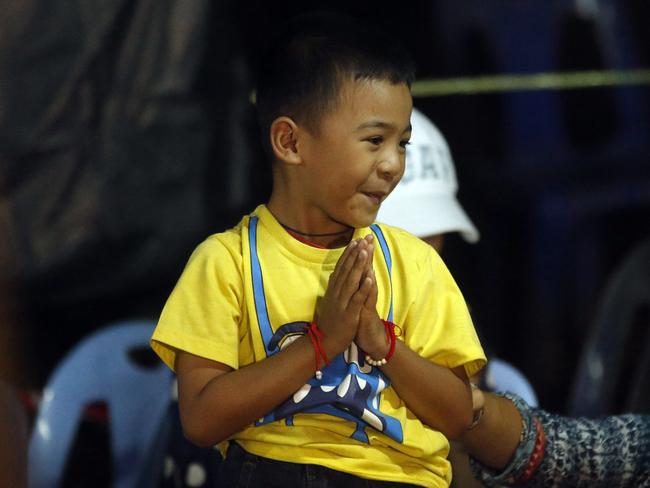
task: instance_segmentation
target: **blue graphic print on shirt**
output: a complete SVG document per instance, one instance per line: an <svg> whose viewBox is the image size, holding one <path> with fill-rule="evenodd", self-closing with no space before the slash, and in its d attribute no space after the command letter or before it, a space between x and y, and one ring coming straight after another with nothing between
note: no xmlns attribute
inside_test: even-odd
<svg viewBox="0 0 650 488"><path fill-rule="evenodd" d="M256 423L257 426L283 419L291 426L295 413L313 413L328 414L356 423L356 428L351 437L363 442L369 442L365 427L371 427L398 442L403 442L403 429L398 420L381 412L379 408L382 391L391 384L378 368L366 363L355 343L352 343L347 350L333 358L328 366L322 369L322 379L312 378L286 401ZM305 322L292 322L279 327L274 333L268 318L261 267L257 255L257 217L252 217L249 226L249 242L250 246L254 297L257 319L265 345L267 356L277 353L303 334L309 324ZM380 229L373 225L373 230L379 241L390 276L391 267L390 253ZM392 296L388 320L392 320Z"/></svg>

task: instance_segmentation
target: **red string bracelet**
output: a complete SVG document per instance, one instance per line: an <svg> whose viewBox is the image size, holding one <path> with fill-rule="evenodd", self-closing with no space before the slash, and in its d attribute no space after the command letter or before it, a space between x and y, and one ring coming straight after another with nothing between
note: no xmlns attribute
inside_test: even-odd
<svg viewBox="0 0 650 488"><path fill-rule="evenodd" d="M532 417L536 428L536 442L530 458L525 469L520 476L516 479L515 484L521 484L527 482L532 476L541 463L544 456L544 452L546 443L546 439L544 431L540 421L536 417Z"/></svg>
<svg viewBox="0 0 650 488"><path fill-rule="evenodd" d="M386 320L382 320L385 330L386 334L386 338L390 345L389 350L385 357L381 359L377 360L366 354L365 361L369 364L373 366L382 366L386 364L392 357L394 353L396 345L396 339L397 335L395 332L396 327L399 331L400 336L401 334L401 328L395 324L391 322Z"/></svg>
<svg viewBox="0 0 650 488"><path fill-rule="evenodd" d="M329 366L330 362L323 347L322 348L321 340L323 336L322 333L315 322L311 322L307 327L306 325L306 331L309 336L315 351L315 376L318 380L322 379L322 372L320 369L320 358L322 358L325 364Z"/></svg>

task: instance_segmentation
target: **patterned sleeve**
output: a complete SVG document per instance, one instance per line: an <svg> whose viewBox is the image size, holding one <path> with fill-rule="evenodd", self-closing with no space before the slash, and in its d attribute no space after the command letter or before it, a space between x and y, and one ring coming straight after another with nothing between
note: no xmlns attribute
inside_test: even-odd
<svg viewBox="0 0 650 488"><path fill-rule="evenodd" d="M510 463L502 472L496 472L471 458L470 462L474 476L488 486L558 487L562 486L581 487L635 487L650 486L650 416L630 414L606 417L601 419L571 418L551 414L540 409L531 408L518 396L506 392L504 396L513 402L522 416L524 427L523 438ZM525 483L517 482L526 468L535 444L536 430L533 426L534 417L540 421L546 437L546 443L541 463Z"/></svg>

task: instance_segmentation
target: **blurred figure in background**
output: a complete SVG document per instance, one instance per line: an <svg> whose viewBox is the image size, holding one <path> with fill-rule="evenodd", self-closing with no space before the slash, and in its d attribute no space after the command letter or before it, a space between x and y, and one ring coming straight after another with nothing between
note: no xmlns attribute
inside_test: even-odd
<svg viewBox="0 0 650 488"><path fill-rule="evenodd" d="M557 486L622 487L650 486L650 416L636 415L610 416L600 420L578 419L554 415L536 407L537 399L531 385L514 367L496 359L491 359L481 378L473 378L486 389L507 392L498 394L485 392L475 387L473 391L474 424L458 442L453 442L450 457L453 467L453 487L509 486L553 487ZM443 249L445 234L458 231L467 242L476 243L480 235L456 198L458 184L448 145L440 132L424 114L414 108L412 116L412 138L408 148L406 172L399 185L382 205L377 220L406 229L427 242L439 252Z"/></svg>
<svg viewBox="0 0 650 488"><path fill-rule="evenodd" d="M412 115L412 133L407 152L407 161L404 176L396 188L383 203L378 214L377 221L403 228L431 245L438 253L442 252L446 234L458 232L466 242L473 244L479 241L481 235L457 199L457 193L459 188L452 156L446 140L438 129L422 112L414 107ZM513 367L506 362L492 357L481 378L487 389L502 389L519 393L530 405L537 405L537 397L526 379Z"/></svg>
<svg viewBox="0 0 650 488"><path fill-rule="evenodd" d="M399 184L382 204L377 217L377 221L400 227L419 237L441 252L444 244L445 234L459 232L466 241L473 244L479 241L480 235L477 229L457 200L458 184L450 151L446 141L436 126L418 109L414 107L411 118L412 128L411 138L407 147L407 160L405 172Z"/></svg>
<svg viewBox="0 0 650 488"><path fill-rule="evenodd" d="M27 366L21 339L14 321L14 303L10 286L5 279L5 270L10 258L9 233L6 218L6 207L0 199L0 348L1 352L0 357L0 487L22 488L27 486L27 465L28 421L26 412L16 390L17 386L24 385Z"/></svg>
<svg viewBox="0 0 650 488"><path fill-rule="evenodd" d="M479 241L480 233L457 199L459 187L451 152L445 139L437 127L415 107L411 116L412 132L407 152L406 168L403 178L395 189L383 203L377 217L377 221L403 228L430 244L438 253L442 253L446 235L458 232L466 242L473 244ZM473 378L473 382L480 383L489 390L502 389L519 393L531 404L536 405L537 399L527 380L513 367L497 358L491 358L480 377ZM450 456L454 471L453 486L480 486L470 473L468 458L459 444L453 441ZM490 355L488 346L485 351Z"/></svg>
<svg viewBox="0 0 650 488"><path fill-rule="evenodd" d="M18 488L27 487L27 461L28 425L26 413L13 386L0 380L0 486Z"/></svg>

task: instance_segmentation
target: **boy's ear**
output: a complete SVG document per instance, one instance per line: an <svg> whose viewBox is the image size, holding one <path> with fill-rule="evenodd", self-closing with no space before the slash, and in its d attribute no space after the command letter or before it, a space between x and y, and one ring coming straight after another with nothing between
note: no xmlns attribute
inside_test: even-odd
<svg viewBox="0 0 650 488"><path fill-rule="evenodd" d="M282 116L275 119L272 123L270 129L270 141L271 147L276 158L289 164L299 164L302 162L298 150L298 136L299 130L297 125L290 117Z"/></svg>

